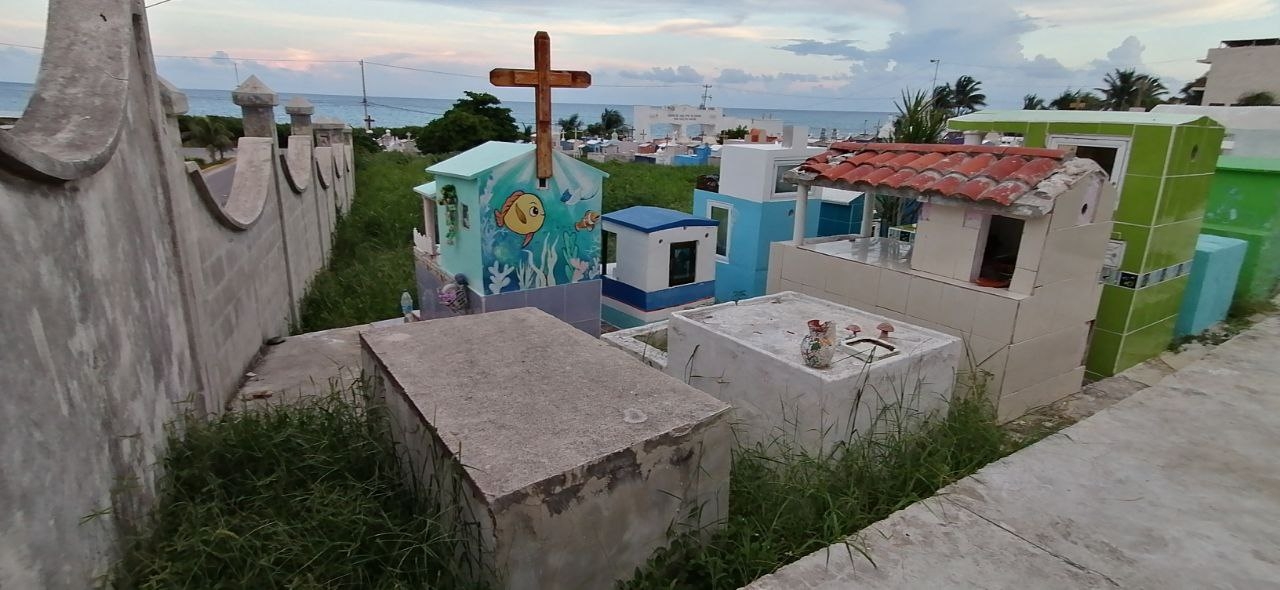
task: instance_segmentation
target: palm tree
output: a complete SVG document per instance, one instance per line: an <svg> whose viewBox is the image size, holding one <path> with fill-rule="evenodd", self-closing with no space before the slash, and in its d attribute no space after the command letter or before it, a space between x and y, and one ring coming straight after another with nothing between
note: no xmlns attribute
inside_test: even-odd
<svg viewBox="0 0 1280 590"><path fill-rule="evenodd" d="M1118 69L1106 75L1103 80L1104 86L1096 89L1103 93L1105 106L1108 110L1127 110L1134 107L1141 107L1148 108L1161 102L1160 97L1167 94L1167 89L1158 78L1147 74L1138 74L1135 69Z"/></svg>
<svg viewBox="0 0 1280 590"><path fill-rule="evenodd" d="M1102 106L1102 99L1091 92L1083 90L1074 90L1067 89L1047 104L1047 108L1058 110L1074 110L1078 108L1084 110L1101 110Z"/></svg>
<svg viewBox="0 0 1280 590"><path fill-rule="evenodd" d="M1276 104L1276 97L1272 92L1266 91L1256 91L1243 94L1236 100L1236 106L1272 106Z"/></svg>
<svg viewBox="0 0 1280 590"><path fill-rule="evenodd" d="M964 113L973 112L986 105L986 96L981 91L981 83L969 75L959 77L952 88L954 108L957 113Z"/></svg>
<svg viewBox="0 0 1280 590"><path fill-rule="evenodd" d="M582 125L579 115L575 113L569 117L565 118L559 119L557 123L563 133L567 135L576 133L581 129Z"/></svg>
<svg viewBox="0 0 1280 590"><path fill-rule="evenodd" d="M1042 110L1046 109L1045 101L1037 96L1036 94L1026 94L1024 98L1023 110Z"/></svg>
<svg viewBox="0 0 1280 590"><path fill-rule="evenodd" d="M1207 83L1207 74L1201 76L1196 79L1185 84L1180 91L1178 99L1182 104L1195 105L1201 105L1203 98L1203 90Z"/></svg>
<svg viewBox="0 0 1280 590"><path fill-rule="evenodd" d="M232 147L234 136L221 122L207 117L192 117L188 123L187 141L195 146L203 147L208 151L211 162L223 159L224 152Z"/></svg>
<svg viewBox="0 0 1280 590"><path fill-rule="evenodd" d="M950 84L945 84L940 86L936 86L933 90L931 98L931 104L933 108L942 111L951 112L955 107L955 94Z"/></svg>
<svg viewBox="0 0 1280 590"><path fill-rule="evenodd" d="M899 113L893 124L893 141L899 143L937 143L945 128L947 119L946 112L935 107L934 102L921 91L910 93L903 91L901 95L901 102L894 103Z"/></svg>

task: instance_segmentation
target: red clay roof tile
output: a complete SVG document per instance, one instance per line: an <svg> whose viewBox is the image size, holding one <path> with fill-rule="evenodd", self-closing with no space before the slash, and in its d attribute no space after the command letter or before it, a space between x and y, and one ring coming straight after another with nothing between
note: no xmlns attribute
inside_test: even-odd
<svg viewBox="0 0 1280 590"><path fill-rule="evenodd" d="M1006 206L1021 197L1060 168L1068 156L1063 150L1015 147L935 144L913 144L836 142L825 152L809 159L799 168L852 190L866 190L878 187L910 190L975 201L989 200Z"/></svg>

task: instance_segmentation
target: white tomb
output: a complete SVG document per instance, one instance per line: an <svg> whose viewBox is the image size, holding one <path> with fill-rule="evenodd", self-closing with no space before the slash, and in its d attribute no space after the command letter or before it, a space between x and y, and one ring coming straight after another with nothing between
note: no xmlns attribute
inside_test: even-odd
<svg viewBox="0 0 1280 590"><path fill-rule="evenodd" d="M738 439L746 444L768 443L782 437L814 452L872 431L881 412L895 412L895 419L911 420L947 409L965 351L960 338L795 292L783 292L753 299L676 312L667 323L665 372L733 406ZM800 351L808 320L834 321L834 337L838 342L831 367L817 370L804 365ZM868 359L857 349L869 339L881 340L893 347ZM880 338L879 326L887 321L894 329L887 338ZM857 336L844 329L851 324L863 329ZM843 343L854 340L865 341L852 347Z"/></svg>

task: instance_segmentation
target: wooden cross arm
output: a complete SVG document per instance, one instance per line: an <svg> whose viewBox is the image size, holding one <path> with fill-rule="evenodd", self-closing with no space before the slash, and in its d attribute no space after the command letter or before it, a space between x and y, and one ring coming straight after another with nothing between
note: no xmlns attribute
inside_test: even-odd
<svg viewBox="0 0 1280 590"><path fill-rule="evenodd" d="M539 87L539 76L537 70L497 68L490 71L490 80L493 85L503 87ZM591 84L591 76L589 72L583 71L549 70L548 75L549 86L555 88L588 88Z"/></svg>

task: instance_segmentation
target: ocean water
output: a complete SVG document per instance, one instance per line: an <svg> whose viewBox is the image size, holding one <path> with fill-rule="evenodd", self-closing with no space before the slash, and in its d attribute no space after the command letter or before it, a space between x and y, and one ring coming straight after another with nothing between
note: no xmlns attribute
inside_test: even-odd
<svg viewBox="0 0 1280 590"><path fill-rule="evenodd" d="M787 124L808 126L814 136L822 129L838 129L842 134L872 132L893 117L890 113L851 111L826 111L724 108L726 115L741 118L769 118L781 120ZM374 126L396 127L425 124L443 114L453 104L454 99L370 97L368 111L375 120ZM363 127L364 109L359 96L316 94L299 94L315 104L316 116L334 117L356 127ZM232 103L229 90L186 89L190 115L240 116L240 109ZM630 121L634 115L633 105L613 105L553 102L553 120L576 114L586 123L597 121L601 112L606 108L615 109ZM0 116L13 116L21 113L30 98L33 86L25 83L0 82ZM504 101L503 106L510 108L515 119L522 125L532 125L535 119L533 102ZM296 94L281 93L276 113L278 122L288 122L283 105Z"/></svg>

